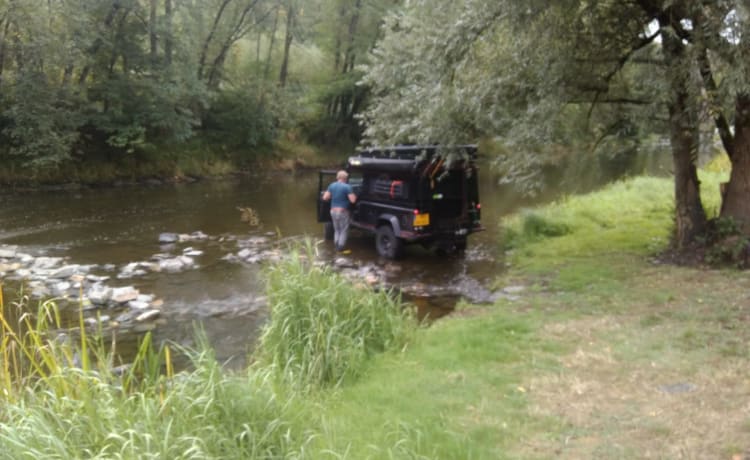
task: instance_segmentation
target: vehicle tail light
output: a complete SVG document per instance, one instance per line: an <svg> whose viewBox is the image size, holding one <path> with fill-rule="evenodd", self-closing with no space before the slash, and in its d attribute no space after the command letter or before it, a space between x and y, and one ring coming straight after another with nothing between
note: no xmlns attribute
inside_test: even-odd
<svg viewBox="0 0 750 460"><path fill-rule="evenodd" d="M476 206L476 209L481 209L481 205L479 202Z"/></svg>
<svg viewBox="0 0 750 460"><path fill-rule="evenodd" d="M414 209L413 212L413 213L415 216L419 214L420 213L418 209Z"/></svg>

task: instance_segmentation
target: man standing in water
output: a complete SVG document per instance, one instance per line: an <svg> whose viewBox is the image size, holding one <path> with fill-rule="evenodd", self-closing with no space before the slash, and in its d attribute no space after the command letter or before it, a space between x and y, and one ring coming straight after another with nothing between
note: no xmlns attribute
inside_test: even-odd
<svg viewBox="0 0 750 460"><path fill-rule="evenodd" d="M349 211L351 206L356 200L356 196L353 192L352 187L347 183L348 177L348 173L343 170L339 170L336 176L336 182L331 183L323 195L323 200L331 200L331 210L330 212L334 229L334 242L337 251L344 251L344 247L347 239L350 219Z"/></svg>

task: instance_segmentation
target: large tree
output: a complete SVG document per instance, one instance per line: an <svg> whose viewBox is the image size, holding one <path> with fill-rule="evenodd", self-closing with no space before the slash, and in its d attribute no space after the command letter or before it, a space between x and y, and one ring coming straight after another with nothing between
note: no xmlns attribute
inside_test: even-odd
<svg viewBox="0 0 750 460"><path fill-rule="evenodd" d="M681 24L680 35L693 44L695 58L699 65L705 91L718 132L732 165L731 176L723 195L721 217L734 220L743 234L750 235L750 6L745 2L737 0L720 0L711 2L698 2L689 12L690 22Z"/></svg>
<svg viewBox="0 0 750 460"><path fill-rule="evenodd" d="M538 171L554 147L560 140L560 126L564 126L572 107L588 107L590 137L598 132L606 136L619 132L617 126L638 126L640 136L648 132L669 137L675 173L675 243L680 248L689 248L706 230L706 215L701 202L696 166L700 138L699 115L706 90L718 92L704 85L721 67L723 80L715 100L733 99L732 113L721 118L734 167L722 213L749 222L750 163L740 152L750 130L745 132L747 91L747 11L739 1L659 0L615 1L576 0L523 2L476 0L434 2L422 0L388 19L385 38L378 45L364 82L373 86L376 98L363 115L370 140L380 142L455 142L475 139L479 136L502 136L514 154L506 155L514 167L508 171L524 183L538 180ZM727 119L734 118L734 134L727 127ZM717 107L726 110L729 105L717 103Z"/></svg>

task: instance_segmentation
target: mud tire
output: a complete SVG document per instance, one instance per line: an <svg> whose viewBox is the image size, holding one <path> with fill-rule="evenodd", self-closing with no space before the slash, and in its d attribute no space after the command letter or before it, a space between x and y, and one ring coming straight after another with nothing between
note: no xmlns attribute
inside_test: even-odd
<svg viewBox="0 0 750 460"><path fill-rule="evenodd" d="M403 241L395 235L394 231L390 225L382 225L376 229L375 242L377 253L384 258L393 259L397 259L402 255L403 249Z"/></svg>

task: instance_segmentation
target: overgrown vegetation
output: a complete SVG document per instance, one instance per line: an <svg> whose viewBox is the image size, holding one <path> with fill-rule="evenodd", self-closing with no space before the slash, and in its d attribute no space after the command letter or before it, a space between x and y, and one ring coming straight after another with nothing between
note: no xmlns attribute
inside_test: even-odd
<svg viewBox="0 0 750 460"><path fill-rule="evenodd" d="M399 350L406 345L413 334L416 323L413 310L392 293L387 291L368 292L363 296L363 288L336 274L329 267L314 267L315 254L313 243L308 240L303 250L292 249L287 260L273 266L267 271L270 319L260 340L258 357L260 365L272 368L287 383L298 389L305 390L338 385L344 381L356 379L363 371L364 365L374 356L388 350Z"/></svg>

